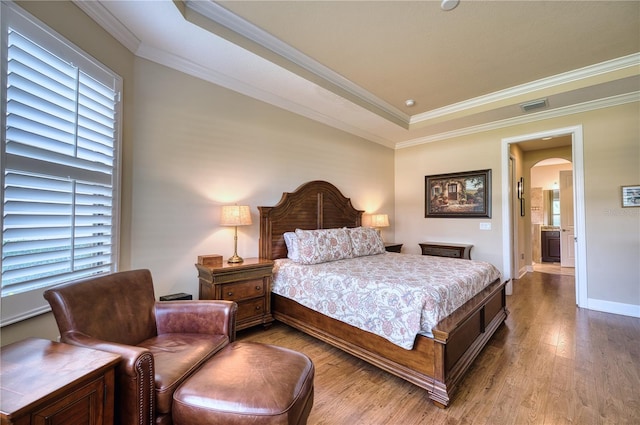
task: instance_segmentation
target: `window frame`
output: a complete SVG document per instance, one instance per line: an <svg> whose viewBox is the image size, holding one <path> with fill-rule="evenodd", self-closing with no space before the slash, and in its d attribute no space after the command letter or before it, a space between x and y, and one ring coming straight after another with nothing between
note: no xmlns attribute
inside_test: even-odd
<svg viewBox="0 0 640 425"><path fill-rule="evenodd" d="M0 208L4 217L5 185L5 171L6 157L5 152L7 124L7 98L8 30L10 26L22 34L27 36L35 43L67 61L75 64L87 74L100 80L106 75L109 79L113 78L113 89L116 94L114 122L113 164L111 172L112 178L112 207L111 264L110 273L118 270L119 261L121 180L122 128L122 78L61 35L11 1L1 3L1 21L0 29L2 33L0 48L0 58L2 69L0 76L0 82L2 93L1 112L2 140L0 176ZM44 290L56 284L35 288L1 297L0 328L50 311L50 307L43 297ZM0 256L3 249L0 245Z"/></svg>

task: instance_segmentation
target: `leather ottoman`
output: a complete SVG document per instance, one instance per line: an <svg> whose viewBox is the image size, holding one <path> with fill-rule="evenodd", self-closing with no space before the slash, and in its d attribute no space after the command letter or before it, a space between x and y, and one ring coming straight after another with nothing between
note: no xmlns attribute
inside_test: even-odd
<svg viewBox="0 0 640 425"><path fill-rule="evenodd" d="M314 380L314 365L306 355L282 347L242 341L232 343L217 353L179 387L174 394L173 409L173 424L178 425L220 424L231 425L238 424L305 425L313 404Z"/></svg>

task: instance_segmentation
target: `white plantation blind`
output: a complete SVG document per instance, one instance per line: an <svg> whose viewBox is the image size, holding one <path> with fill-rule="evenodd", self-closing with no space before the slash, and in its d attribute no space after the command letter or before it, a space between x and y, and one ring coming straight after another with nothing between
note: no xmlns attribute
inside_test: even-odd
<svg viewBox="0 0 640 425"><path fill-rule="evenodd" d="M4 84L2 158L2 325L40 312L48 307L41 294L49 286L98 274L115 271L117 255L117 180L119 137L119 108L120 78L82 53L14 5L6 8L3 2L3 18L9 14L3 25L4 54L3 79ZM19 301L18 311L5 312L12 297Z"/></svg>

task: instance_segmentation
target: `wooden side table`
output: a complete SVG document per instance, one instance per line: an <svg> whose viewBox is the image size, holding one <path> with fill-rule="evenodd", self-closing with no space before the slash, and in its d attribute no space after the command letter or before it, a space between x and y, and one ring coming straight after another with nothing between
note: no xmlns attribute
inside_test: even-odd
<svg viewBox="0 0 640 425"><path fill-rule="evenodd" d="M224 263L220 266L207 266L196 264L199 280L199 300L226 300L235 301L238 305L236 325L237 330L261 324L266 327L270 326L274 319L271 313L271 292L272 270L274 264L272 260L253 258L247 258L243 263L235 264Z"/></svg>
<svg viewBox="0 0 640 425"><path fill-rule="evenodd" d="M426 242L422 243L418 243L422 251L422 255L430 255L434 256L458 258L470 260L470 252L473 246L474 245L468 244L447 243L439 242Z"/></svg>
<svg viewBox="0 0 640 425"><path fill-rule="evenodd" d="M97 425L112 425L114 418L114 368L120 360L120 356L106 352L40 339L30 338L3 347L0 351L0 417L2 425L9 424L23 425L32 424Z"/></svg>
<svg viewBox="0 0 640 425"><path fill-rule="evenodd" d="M399 243L400 244L394 243L384 243L385 249L388 252L393 252L400 253L402 248L403 244Z"/></svg>

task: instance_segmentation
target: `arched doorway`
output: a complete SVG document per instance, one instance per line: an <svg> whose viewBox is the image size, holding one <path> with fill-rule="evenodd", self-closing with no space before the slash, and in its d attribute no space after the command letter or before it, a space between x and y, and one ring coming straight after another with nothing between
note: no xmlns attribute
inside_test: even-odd
<svg viewBox="0 0 640 425"><path fill-rule="evenodd" d="M572 180L573 166L570 160L564 158L555 157L539 160L533 164L529 171L530 187L529 191L530 213L531 270L559 274L574 274L575 253L572 248L574 236L573 209L573 193ZM552 156L554 150L549 151Z"/></svg>

